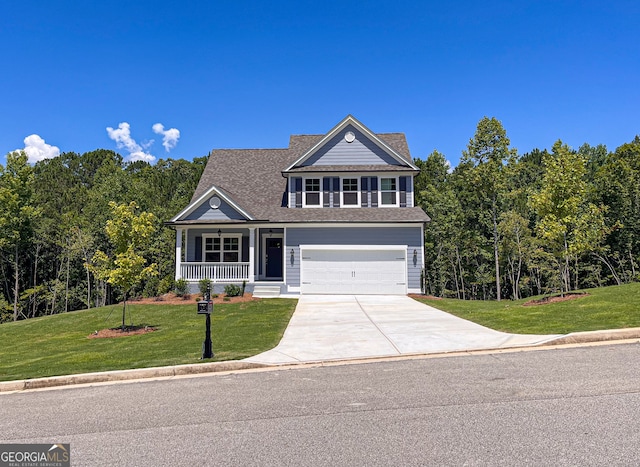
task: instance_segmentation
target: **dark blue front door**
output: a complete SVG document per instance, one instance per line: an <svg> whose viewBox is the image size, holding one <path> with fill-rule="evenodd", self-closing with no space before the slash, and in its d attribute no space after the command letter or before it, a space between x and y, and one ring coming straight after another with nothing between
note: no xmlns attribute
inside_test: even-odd
<svg viewBox="0 0 640 467"><path fill-rule="evenodd" d="M271 278L280 278L283 276L282 271L283 264L282 255L282 238L266 238L266 277Z"/></svg>

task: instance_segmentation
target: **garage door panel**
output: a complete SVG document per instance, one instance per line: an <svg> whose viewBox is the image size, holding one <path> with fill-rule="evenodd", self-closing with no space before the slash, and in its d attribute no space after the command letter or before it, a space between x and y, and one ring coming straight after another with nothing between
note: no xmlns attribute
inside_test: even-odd
<svg viewBox="0 0 640 467"><path fill-rule="evenodd" d="M406 259L404 255L404 251L376 249L368 250L311 250L303 251L301 268L302 272L302 293L339 294L406 294Z"/></svg>

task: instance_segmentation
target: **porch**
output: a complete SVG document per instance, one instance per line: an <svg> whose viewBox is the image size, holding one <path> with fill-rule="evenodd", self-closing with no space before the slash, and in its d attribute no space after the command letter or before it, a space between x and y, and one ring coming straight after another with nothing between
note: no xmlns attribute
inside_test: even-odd
<svg viewBox="0 0 640 467"><path fill-rule="evenodd" d="M179 277L188 281L197 281L204 278L207 278L214 282L226 282L251 281L250 272L251 266L251 262L235 263L215 263L193 262L182 262L180 265Z"/></svg>
<svg viewBox="0 0 640 467"><path fill-rule="evenodd" d="M175 279L185 279L193 284L206 277L214 283L236 283L244 281L248 284L260 281L283 281L284 246L284 228L242 228L226 226L210 225L176 229L176 262Z"/></svg>

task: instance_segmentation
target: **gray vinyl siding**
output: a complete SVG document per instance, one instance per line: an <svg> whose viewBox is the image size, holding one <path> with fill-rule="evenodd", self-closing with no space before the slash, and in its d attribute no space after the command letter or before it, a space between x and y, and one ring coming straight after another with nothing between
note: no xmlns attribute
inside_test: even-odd
<svg viewBox="0 0 640 467"><path fill-rule="evenodd" d="M420 288L420 275L422 263L421 235L422 231L420 227L321 227L317 228L286 228L286 278L288 286L295 287L300 287L300 245L352 245L356 246L367 245L407 245L407 257L408 289ZM294 262L290 261L290 251L294 250ZM416 261L414 265L413 254L416 249Z"/></svg>
<svg viewBox="0 0 640 467"><path fill-rule="evenodd" d="M196 237L202 237L202 235L217 235L218 228L212 229L188 229L186 232L186 262L192 262L196 261ZM224 229L224 233L242 233L241 260L243 262L249 262L249 229Z"/></svg>
<svg viewBox="0 0 640 467"><path fill-rule="evenodd" d="M240 220L246 218L240 214L227 203L223 201L218 209L212 209L209 204L208 200L206 200L192 212L183 219L186 220Z"/></svg>
<svg viewBox="0 0 640 467"><path fill-rule="evenodd" d="M382 164L397 165L401 165L399 162L373 143L366 136L350 125L346 129L342 131L325 144L318 152L304 162L303 166L349 165L378 165ZM354 141L349 144L343 137L348 131L352 131L356 137Z"/></svg>

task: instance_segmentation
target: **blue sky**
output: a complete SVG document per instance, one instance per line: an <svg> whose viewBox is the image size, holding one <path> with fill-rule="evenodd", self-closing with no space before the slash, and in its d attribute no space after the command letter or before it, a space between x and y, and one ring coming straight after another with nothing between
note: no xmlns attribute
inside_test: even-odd
<svg viewBox="0 0 640 467"><path fill-rule="evenodd" d="M0 7L0 51L3 67L0 79L0 164L8 151L32 146L42 156L55 154L55 150L82 152L103 148L118 150L123 156L190 159L214 148L287 147L290 134L325 133L349 113L375 132L405 132L414 157L424 158L436 148L455 165L483 115L501 119L513 146L523 153L536 148L549 148L558 138L577 149L582 143L605 144L611 151L640 133L640 4L636 1L376 1L141 1L4 1Z"/></svg>

